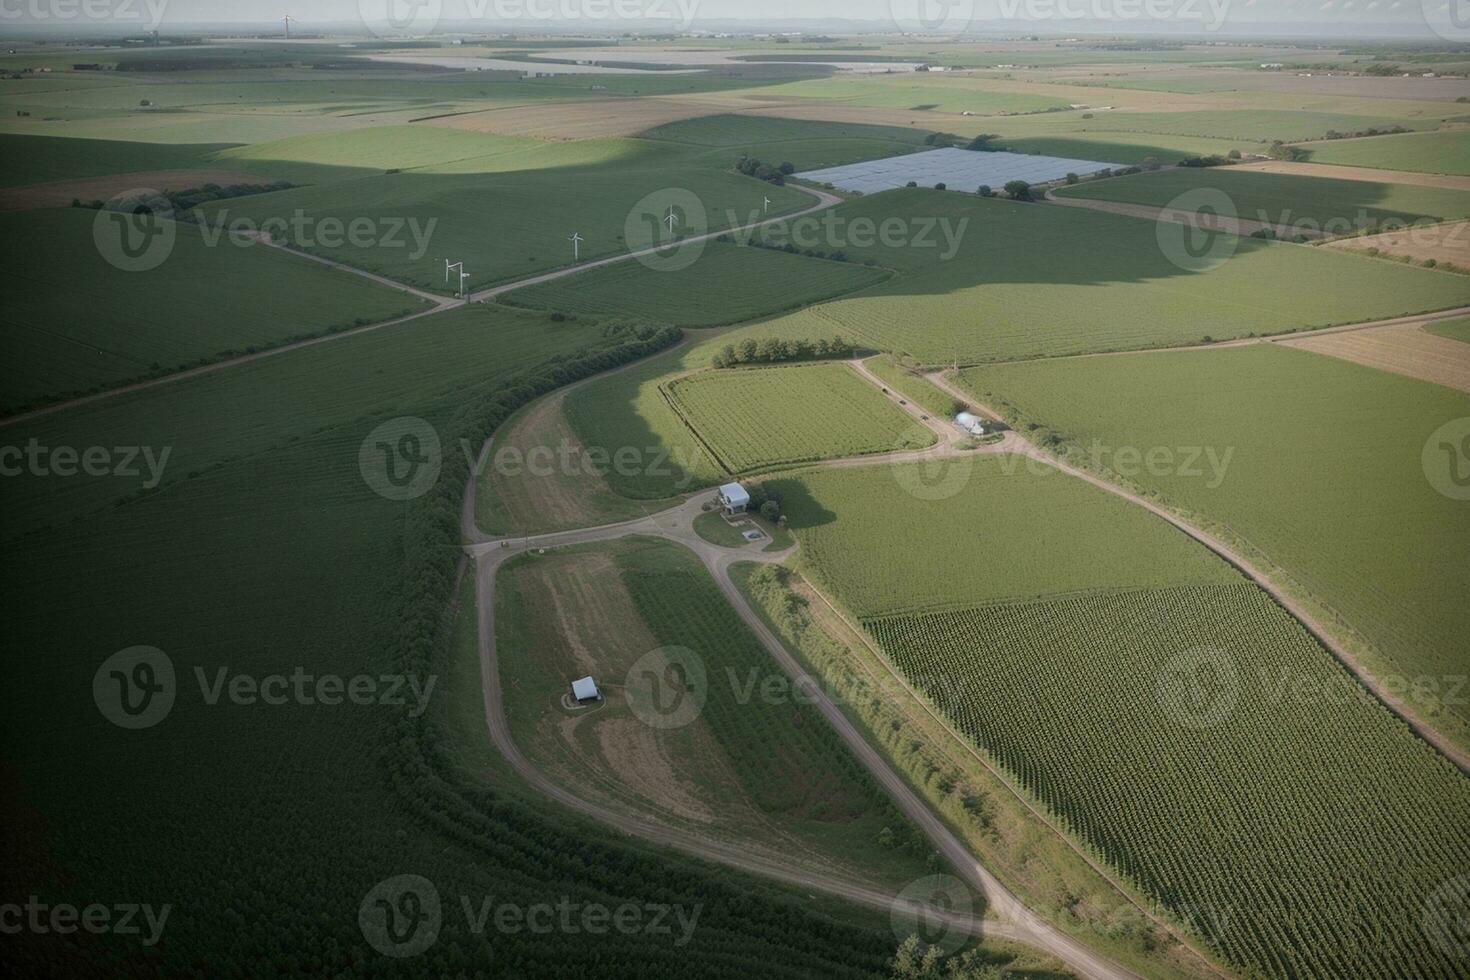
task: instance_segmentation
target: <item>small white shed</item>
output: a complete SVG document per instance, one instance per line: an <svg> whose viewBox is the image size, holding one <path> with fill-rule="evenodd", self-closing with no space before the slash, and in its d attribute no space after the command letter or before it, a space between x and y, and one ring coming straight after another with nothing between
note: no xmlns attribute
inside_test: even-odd
<svg viewBox="0 0 1470 980"><path fill-rule="evenodd" d="M727 515L744 514L750 505L750 495L740 483L730 483L720 487L718 493L719 503Z"/></svg>
<svg viewBox="0 0 1470 980"><path fill-rule="evenodd" d="M590 675L573 681L571 686L573 697L579 704L602 699L594 680Z"/></svg>
<svg viewBox="0 0 1470 980"><path fill-rule="evenodd" d="M977 436L984 435L986 431L986 420L967 411L958 413L953 421L956 427L971 435Z"/></svg>

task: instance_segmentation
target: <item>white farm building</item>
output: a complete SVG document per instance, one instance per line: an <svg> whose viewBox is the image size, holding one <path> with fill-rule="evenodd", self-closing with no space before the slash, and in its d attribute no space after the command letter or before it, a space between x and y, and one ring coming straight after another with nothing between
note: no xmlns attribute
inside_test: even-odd
<svg viewBox="0 0 1470 980"><path fill-rule="evenodd" d="M594 680L590 675L573 681L571 686L573 699L580 704L602 699Z"/></svg>
<svg viewBox="0 0 1470 980"><path fill-rule="evenodd" d="M720 487L718 493L719 504L727 515L744 514L750 505L750 495L740 483L730 483Z"/></svg>

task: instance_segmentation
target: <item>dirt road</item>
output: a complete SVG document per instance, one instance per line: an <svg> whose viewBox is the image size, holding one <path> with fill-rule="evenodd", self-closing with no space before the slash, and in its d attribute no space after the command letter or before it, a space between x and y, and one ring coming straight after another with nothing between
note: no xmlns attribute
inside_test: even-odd
<svg viewBox="0 0 1470 980"><path fill-rule="evenodd" d="M767 855L745 843L733 844L624 814L581 798L545 778L516 747L504 711L496 651L495 614L495 573L507 559L534 549L568 547L636 535L659 537L690 549L701 560L733 608L798 688L812 692L812 703L904 813L922 829L968 887L985 896L988 915L978 926L966 917L950 917L952 925L971 929L975 935L1011 939L1048 952L1083 977L1120 978L1133 976L1035 915L975 860L965 846L872 747L816 680L810 677L745 600L728 573L735 562L779 563L791 553L764 553L758 544L732 550L706 542L694 531L693 522L713 493L705 490L673 510L628 522L523 538L484 540L467 546L477 565L478 629L486 718L492 741L521 776L540 791L568 807L629 834L737 868L884 910L902 906L891 893L848 878L799 869L778 855ZM471 480L461 522L472 514L475 485ZM461 530L469 542L481 537L470 520Z"/></svg>

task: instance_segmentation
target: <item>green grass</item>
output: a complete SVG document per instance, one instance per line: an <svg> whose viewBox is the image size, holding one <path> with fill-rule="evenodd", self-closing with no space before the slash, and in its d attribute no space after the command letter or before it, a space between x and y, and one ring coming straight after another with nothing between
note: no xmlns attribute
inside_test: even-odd
<svg viewBox="0 0 1470 980"><path fill-rule="evenodd" d="M708 157L730 160L746 155L773 164L790 162L800 171L815 169L916 151L924 148L923 139L930 133L927 129L733 114L716 114L664 124L639 134L640 138L709 147Z"/></svg>
<svg viewBox="0 0 1470 980"><path fill-rule="evenodd" d="M707 371L670 382L664 387L671 404L718 462L730 473L750 472L778 465L930 446L935 439L844 364L820 363L800 366Z"/></svg>
<svg viewBox="0 0 1470 980"><path fill-rule="evenodd" d="M671 145L612 139L505 147L506 151L405 172L301 188L232 202L209 213L249 218L259 224L272 219L294 223L287 238L311 252L429 289L452 291L445 283L444 259L464 262L472 289L572 264L571 233L582 235L581 258L588 260L626 252L632 245L653 242L653 223L666 212L665 197L657 197L632 239L625 238L630 218L641 199L674 189L691 193L704 209L708 231L744 222L761 209L763 195L772 198L772 215L808 208L814 201L809 194L727 172L734 160L721 160L717 167L690 161ZM372 220L376 229L412 217L422 233L415 237L408 228L396 239L403 244L388 247L378 235L323 243L319 222ZM304 236L294 233L296 212L301 211L309 221ZM680 226L683 234L700 225Z"/></svg>
<svg viewBox="0 0 1470 980"><path fill-rule="evenodd" d="M226 145L171 145L30 135L0 134L0 188L44 182L94 177L118 173L170 169L195 169L212 166L212 155Z"/></svg>
<svg viewBox="0 0 1470 980"><path fill-rule="evenodd" d="M177 223L174 247L163 264L149 271L125 271L106 261L94 241L95 210L67 209L0 214L0 256L11 275L5 314L0 315L0 379L5 409L50 401L300 338L383 320L424 309L424 301L362 278L257 245L240 248L225 235L213 247L195 226Z"/></svg>
<svg viewBox="0 0 1470 980"><path fill-rule="evenodd" d="M954 413L954 398L936 387L920 375L912 372L898 363L890 355L879 355L863 361L867 368L889 388L937 418L950 418Z"/></svg>
<svg viewBox="0 0 1470 980"><path fill-rule="evenodd" d="M1224 192L1233 203L1236 216L1276 224L1288 224L1309 231L1325 230L1335 234L1371 227L1385 220L1404 222L1445 220L1470 215L1470 192L1439 188L1319 177L1237 171L1225 168L1171 170L1087 182L1058 190L1059 196L1165 207L1182 194L1199 189Z"/></svg>
<svg viewBox="0 0 1470 980"><path fill-rule="evenodd" d="M1311 162L1418 172L1470 175L1470 130L1459 129L1450 131L1410 134L1336 141L1306 146Z"/></svg>
<svg viewBox="0 0 1470 980"><path fill-rule="evenodd" d="M864 619L915 609L939 609L1052 594L1229 583L1237 579L1230 567L1145 511L1052 469L1011 456L980 456L944 461L809 472L767 481L767 488L782 499L782 509L801 547L798 560L845 606Z"/></svg>
<svg viewBox="0 0 1470 980"><path fill-rule="evenodd" d="M458 453L456 412L482 413L508 382L556 356L604 343L593 330L500 311L473 310L352 339L8 429L6 444L173 446L169 478L157 492L113 503L131 488L123 477L74 482L26 475L4 480L9 638L34 655L17 661L14 682L31 693L7 713L7 782L25 806L9 832L20 858L5 865L6 891L84 905L106 894L175 907L162 944L144 952L132 936L101 937L65 952L74 972L182 974L209 960L217 971L257 976L281 968L350 972L377 958L358 930L358 905L375 882L409 870L434 880L449 910L463 897L508 902L707 902L694 941L676 953L638 936L556 944L556 964L579 972L607 954L597 973L633 976L659 973L673 955L696 971L747 975L756 970L872 976L895 944L877 916L860 926L779 896L778 891L639 847L561 813L511 779L457 769L426 730L408 755L395 737L405 710L390 706L206 703L196 685L194 668L260 677L293 672L349 677L435 670L427 659L416 668L396 655L401 615L424 615L430 649L445 606L413 612L398 597L453 581L456 548L437 549L433 575L411 571L427 527L456 526L457 505L418 506L387 501L367 489L357 463L363 437L386 417L417 414L441 429L447 461ZM111 652L143 642L165 650L176 666L181 692L165 722L130 733L108 725L92 701L92 675ZM434 960L455 973L481 969L492 952L457 916L448 914ZM6 957L25 973L44 973L56 950L19 938ZM547 955L542 938L498 936L493 955L529 963ZM242 916L264 925L258 942L236 943ZM457 500L462 467L444 500ZM429 703L449 694L443 680Z"/></svg>
<svg viewBox="0 0 1470 980"><path fill-rule="evenodd" d="M1134 134L1119 132L1098 132L1073 136L1039 136L1007 137L999 142L1005 149L1018 152L1130 165L1142 164L1151 160L1168 165L1194 156L1227 155L1232 148L1246 153L1255 147L1248 141L1232 141L1218 138L1152 134ZM997 129L1009 128L1004 122L998 122Z"/></svg>
<svg viewBox="0 0 1470 980"><path fill-rule="evenodd" d="M836 101L851 105L914 110L916 121L931 128L944 128L942 124L926 121L924 113L930 111L957 114L967 111L987 116L1005 113L1033 112L1066 107L1066 102L1051 96L988 89L974 79L963 78L943 79L906 73L890 75L853 75L793 82L762 89L762 97L793 97Z"/></svg>
<svg viewBox="0 0 1470 980"><path fill-rule="evenodd" d="M965 735L1006 769L1060 821L1245 973L1259 976L1438 975L1457 968L1424 932L1425 898L1470 862L1470 781L1363 691L1299 624L1252 584L1135 591L869 620L866 625L894 662Z"/></svg>
<svg viewBox="0 0 1470 980"><path fill-rule="evenodd" d="M1081 464L1104 466L1236 541L1286 585L1320 609L1337 631L1360 639L1360 659L1384 679L1429 685L1412 706L1452 737L1465 741L1470 717L1453 679L1464 674L1464 637L1470 634L1470 606L1460 600L1470 589L1470 567L1463 559L1463 543L1470 535L1470 509L1433 489L1421 458L1432 433L1444 423L1470 414L1470 395L1288 347L1254 345L1237 349L1081 359L981 368L966 372L963 379L989 404L1056 431ZM1116 447L1168 447L1180 465L1151 469L1114 454ZM1208 447L1229 463L1218 480L1202 458L1185 468L1181 452L1187 447Z"/></svg>
<svg viewBox="0 0 1470 980"><path fill-rule="evenodd" d="M685 268L669 270L649 267L635 259L505 294L503 301L511 305L576 314L611 315L692 327L717 326L775 314L863 289L887 278L887 272L858 264L811 258L766 248L740 246L716 241L707 243L695 261Z"/></svg>
<svg viewBox="0 0 1470 980"><path fill-rule="evenodd" d="M1429 333L1465 342L1470 344L1470 317L1460 317L1438 321L1425 325L1424 329Z"/></svg>
<svg viewBox="0 0 1470 980"><path fill-rule="evenodd" d="M704 808L723 839L752 839L771 849L842 866L850 873L902 886L926 873L927 842L893 806L813 707L790 696L787 678L728 603L695 556L679 546L658 540L630 539L582 552L523 558L500 572L497 598L500 662L514 735L527 752L564 778L600 785L599 769L648 765L632 787L614 779L603 789L645 811L652 802L673 823L686 822ZM663 717L656 705L677 704L673 690L647 688L645 654L670 647L690 651L679 693L699 708L688 724L659 728L644 719ZM606 700L592 712L570 714L558 703L571 678L591 670ZM606 592L589 596L588 584L607 580ZM569 718L579 719L570 740L565 727ZM886 827L893 844L878 841ZM547 630L548 617L555 617L558 629ZM662 673L663 683L681 684Z"/></svg>
<svg viewBox="0 0 1470 980"><path fill-rule="evenodd" d="M1227 239L1234 255L1206 272L1187 271L1165 256L1154 222L1123 216L910 188L867 197L841 206L836 213L846 223L862 217L877 223L893 216L909 220L915 242L927 222L935 247L848 247L850 261L873 260L901 271L898 277L855 294L772 321L769 330L810 337L840 333L877 349L907 354L923 364L970 363L1197 343L1207 335L1216 339L1287 331L1461 305L1470 300L1466 284L1457 277L1331 251L1250 239ZM943 261L944 239L933 228L936 219L944 220L961 241L952 258Z"/></svg>
<svg viewBox="0 0 1470 980"><path fill-rule="evenodd" d="M731 548L738 548L746 545L742 529L732 526L718 510L699 515L693 523L694 529L699 536L710 543Z"/></svg>

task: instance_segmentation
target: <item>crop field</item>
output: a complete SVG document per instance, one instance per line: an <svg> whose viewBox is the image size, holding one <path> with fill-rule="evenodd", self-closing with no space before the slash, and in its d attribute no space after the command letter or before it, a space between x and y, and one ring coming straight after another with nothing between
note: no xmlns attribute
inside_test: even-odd
<svg viewBox="0 0 1470 980"><path fill-rule="evenodd" d="M1242 543L1340 629L1363 639L1365 664L1382 678L1423 681L1414 707L1462 743L1470 733L1470 716L1452 679L1463 674L1463 637L1470 634L1470 606L1458 600L1470 590L1470 565L1463 561L1463 543L1470 538L1470 510L1435 488L1433 466L1448 463L1425 446L1440 426L1470 414L1470 395L1319 355L1273 345L1252 345L1236 349L1079 359L977 368L963 373L964 380L985 402L1058 432L1080 463L1095 461L1117 472L1117 447L1212 448L1218 458L1231 457L1218 479L1205 464L1150 470L1124 461L1127 472L1118 475Z"/></svg>
<svg viewBox="0 0 1470 980"><path fill-rule="evenodd" d="M954 414L954 398L917 374L911 372L886 354L865 359L864 365L887 386L934 416L944 418Z"/></svg>
<svg viewBox="0 0 1470 980"><path fill-rule="evenodd" d="M782 509L801 547L800 561L841 603L864 620L904 611L965 607L984 602L1110 590L1229 584L1239 579L1231 568L1182 534L1142 510L1041 464L1029 464L1017 456L978 456L953 460L814 471L764 482L782 501ZM882 554L881 564L862 558Z"/></svg>
<svg viewBox="0 0 1470 980"><path fill-rule="evenodd" d="M1439 221L1470 215L1470 192L1439 188L1280 174L1234 171L1229 168L1209 168L1200 170L1181 169L1091 181L1057 190L1059 196L1165 207L1182 194L1197 189L1221 190L1233 203L1236 215L1270 224L1300 224L1308 230L1337 229L1338 234L1367 227L1387 219L1404 222Z"/></svg>
<svg viewBox="0 0 1470 980"><path fill-rule="evenodd" d="M447 460L460 451L451 417L552 357L602 343L593 331L540 318L476 310L389 330L92 407L7 433L6 443L35 436L45 445L173 445L165 490L114 505L125 479L92 480L89 494L29 475L5 480L11 641L36 653L17 664L15 681L31 693L7 715L16 730L45 731L46 738L8 741L8 776L45 820L45 832L20 827L12 842L46 858L8 869L52 901L108 894L188 904L147 960L169 974L206 959L243 974L263 975L284 963L280 946L233 943L241 914L259 922L300 922L281 942L348 972L373 956L357 925L357 906L373 882L411 867L452 894L496 895L506 901L647 901L646 878L657 877L664 902L708 902L697 941L680 958L746 976L759 961L862 963L851 975L874 973L893 946L883 929L839 924L727 876L649 858L582 822L572 825L505 774L459 773L423 740L424 754L405 758L392 748L406 709L389 706L207 702L195 685L193 668L229 676L413 674L422 685L436 664L400 661L391 622L405 573L424 589L452 579L456 549L446 546L436 572L408 573L404 533L436 518L370 492L358 469L363 438L385 418L411 413L440 426ZM92 676L108 653L141 643L157 646L174 660L180 693L168 719L147 732L123 732L106 721L91 700ZM594 945L559 944L563 964L614 955L654 973L668 955L635 936ZM491 953L458 917L447 917L438 957L469 973ZM143 961L136 941L89 944L72 954L124 974ZM498 937L494 956L534 959L545 943ZM134 842L101 858L92 850L98 838ZM395 771L410 783L396 790L384 772ZM69 778L55 779L57 760L65 760ZM321 793L323 773L331 773L332 792ZM498 343L482 342L493 323Z"/></svg>
<svg viewBox="0 0 1470 980"><path fill-rule="evenodd" d="M572 264L571 233L582 235L581 258L592 259L627 251L626 226L640 200L653 201L642 217L646 244L658 229L653 226L671 203L685 209L684 198L669 197L674 187L694 195L705 215L683 213L680 234L716 230L744 222L761 211L763 195L772 198L771 215L803 209L815 203L809 194L728 172L735 160L722 161L718 169L680 165L670 158L666 169L651 164L649 144L622 140L579 141L561 149L483 157L417 170L289 190L259 198L243 198L225 203L231 218L247 218L259 225L271 220L291 222L288 239L310 252L420 286L446 292L444 260L464 261L471 289ZM315 232L326 221L367 221L379 234L330 240ZM303 234L297 232L296 213L307 216ZM389 242L388 230L401 229Z"/></svg>
<svg viewBox="0 0 1470 980"><path fill-rule="evenodd" d="M723 113L692 118L652 128L638 135L643 139L706 147L705 157L723 166L736 157L744 155L774 163L791 162L799 171L922 151L927 130L903 127Z"/></svg>
<svg viewBox="0 0 1470 980"><path fill-rule="evenodd" d="M511 305L582 315L613 315L691 327L722 325L775 314L862 290L887 278L888 272L858 264L818 259L766 248L738 246L732 243L709 242L691 265L675 270L654 269L635 261L616 264L563 280L557 280L508 293L501 301Z"/></svg>
<svg viewBox="0 0 1470 980"><path fill-rule="evenodd" d="M790 367L714 370L674 380L665 387L671 404L725 469L732 473L750 472L775 465L932 446L935 439L843 363L822 363Z"/></svg>
<svg viewBox="0 0 1470 980"><path fill-rule="evenodd" d="M1428 324L1423 328L1429 333L1463 342L1470 343L1470 317L1461 317L1451 319L1441 320Z"/></svg>
<svg viewBox="0 0 1470 980"><path fill-rule="evenodd" d="M1316 143L1302 148L1308 151L1312 162L1419 172L1470 175L1470 130L1458 129L1440 132L1410 134Z"/></svg>
<svg viewBox="0 0 1470 980"><path fill-rule="evenodd" d="M806 98L864 106L957 114L968 112L986 116L1010 113L1038 112L1065 108L1068 104L1057 98L985 88L981 80L965 78L946 80L931 77L917 82L912 74L862 75L803 80L768 87L761 90L762 96Z"/></svg>
<svg viewBox="0 0 1470 980"><path fill-rule="evenodd" d="M904 218L914 233L896 248L877 243L849 248L849 258L899 269L901 276L853 295L774 320L770 329L811 336L842 334L880 350L907 354L931 366L1186 344L1257 334L1267 334L1457 306L1470 302L1466 280L1437 272L1296 245L1225 237L1228 259L1204 271L1188 271L1165 256L1154 222L1123 216L911 188L847 203L837 210L843 220ZM1049 256L1044 264L1029 258L1039 252Z"/></svg>
<svg viewBox="0 0 1470 980"><path fill-rule="evenodd" d="M144 272L124 271L104 258L94 243L93 231L98 211L63 209L0 214L0 255L11 277L4 314L0 314L1 402L7 411L190 366L298 338L385 320L425 308L423 300L368 280L258 246L236 247L225 237L212 247L197 227L180 223L172 250L161 266Z"/></svg>
<svg viewBox="0 0 1470 980"><path fill-rule="evenodd" d="M1124 592L876 619L864 623L896 665L967 737L1010 772L1074 833L1247 974L1267 976L1444 976L1457 968L1421 929L1424 898L1470 863L1470 781L1364 692L1297 623L1251 583Z"/></svg>
<svg viewBox="0 0 1470 980"><path fill-rule="evenodd" d="M924 874L928 847L810 706L741 694L784 683L785 675L735 613L693 554L667 542L627 540L596 548L521 559L501 571L497 595L502 674L509 694L508 713L519 745L569 785L595 791L658 820L706 828L789 855L795 864L838 865L854 876L874 872L900 886ZM646 724L638 673L646 655L660 648L691 650L705 678L689 673L682 696L700 699L702 710L689 726L658 728ZM590 710L570 712L559 703L570 679L587 674L596 676L606 702ZM895 843L885 848L877 841L886 826ZM554 618L560 629L548 632L543 625Z"/></svg>
<svg viewBox="0 0 1470 980"><path fill-rule="evenodd" d="M227 148L227 144L213 145L172 145L9 134L0 134L0 187L11 187L44 182L93 177L110 174L173 169L193 169L207 166L216 151Z"/></svg>

